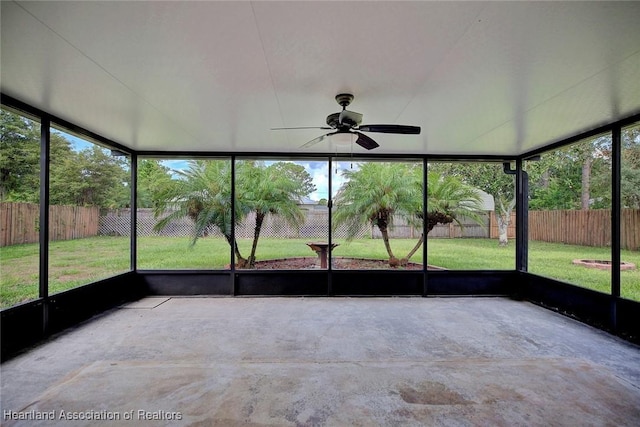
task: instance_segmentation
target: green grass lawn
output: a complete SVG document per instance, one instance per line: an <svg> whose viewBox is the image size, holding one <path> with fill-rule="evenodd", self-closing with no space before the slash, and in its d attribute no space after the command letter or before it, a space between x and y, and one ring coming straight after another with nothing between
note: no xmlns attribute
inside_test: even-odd
<svg viewBox="0 0 640 427"><path fill-rule="evenodd" d="M49 254L49 293L53 294L121 273L129 271L129 242L127 238L102 237L90 238L66 241L51 242ZM39 244L26 244L0 248L0 307L4 308L20 302L31 300L38 297L39 257Z"/></svg>
<svg viewBox="0 0 640 427"><path fill-rule="evenodd" d="M532 273L610 294L611 284L611 272L571 264L574 259L587 259L610 260L610 248L602 248L531 241L529 247L528 271ZM428 241L428 264L440 266L450 269L515 269L515 246L499 247L496 241L488 239L434 239ZM621 296L640 302L640 251L623 251L620 258L637 266L635 270L621 272Z"/></svg>
<svg viewBox="0 0 640 427"><path fill-rule="evenodd" d="M428 253L427 260L427 264L454 270L480 270L484 269L499 270L511 270L515 269L515 245L511 244L502 247L498 245L497 240L485 239L427 239L427 246Z"/></svg>
<svg viewBox="0 0 640 427"><path fill-rule="evenodd" d="M52 294L124 272L129 271L129 239L122 237L95 237L83 239L51 243L49 270L49 287ZM229 245L221 238L204 238L191 247L189 238L146 237L138 240L138 269L228 269L230 254ZM610 272L572 265L572 259L610 259L609 249L536 242L530 242L529 255L529 272L609 293L610 289ZM429 239L427 264L455 270L483 269L498 270L514 270L515 249L513 244L500 248L495 240L483 239ZM28 244L0 248L0 308L38 298L38 244ZM284 239L260 238L257 254L258 260L294 257L315 256L306 244L309 239ZM348 257L382 259L388 258L382 240L363 239L350 242L338 240L339 245L333 252L336 257ZM623 297L640 301L640 268L632 271L621 271ZM392 250L399 259L405 256L417 241L408 239L391 240ZM640 251L623 251L621 259L640 266ZM246 258L250 251L251 239L243 239L238 243L242 253ZM410 261L421 263L423 253L421 248Z"/></svg>

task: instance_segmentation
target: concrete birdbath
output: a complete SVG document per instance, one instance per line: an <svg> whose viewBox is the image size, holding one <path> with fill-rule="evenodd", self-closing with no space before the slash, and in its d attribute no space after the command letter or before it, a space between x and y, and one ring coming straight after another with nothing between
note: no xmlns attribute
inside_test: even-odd
<svg viewBox="0 0 640 427"><path fill-rule="evenodd" d="M306 244L311 248L311 249L317 253L320 261L320 267L324 269L327 268L327 256L329 249L329 244L326 242L310 242ZM332 243L331 250L339 245L335 243Z"/></svg>

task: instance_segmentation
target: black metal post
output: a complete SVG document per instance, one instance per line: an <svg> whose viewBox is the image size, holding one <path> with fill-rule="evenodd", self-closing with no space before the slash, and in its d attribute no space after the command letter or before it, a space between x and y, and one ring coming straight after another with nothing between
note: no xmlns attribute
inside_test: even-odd
<svg viewBox="0 0 640 427"><path fill-rule="evenodd" d="M427 259L428 255L427 240L427 236L428 220L427 216L428 192L428 163L427 158L423 158L423 207L422 211L423 219L422 225L423 241L423 297L428 296L428 266Z"/></svg>
<svg viewBox="0 0 640 427"><path fill-rule="evenodd" d="M327 204L328 212L328 246L329 250L327 272L328 270L327 279L327 296L333 296L332 277L332 266L333 262L332 239L332 218L333 200L332 193L333 189L332 186L333 162L333 158L329 155L328 162L328 200Z"/></svg>
<svg viewBox="0 0 640 427"><path fill-rule="evenodd" d="M516 270L526 272L528 269L528 181L528 174L524 171L522 158L516 161L516 252Z"/></svg>
<svg viewBox="0 0 640 427"><path fill-rule="evenodd" d="M50 199L49 195L50 169L50 120L45 117L41 117L40 159L40 194L39 231L39 297L43 299L43 333L46 334L49 328L49 306L48 302L49 294L48 288L49 268L49 207Z"/></svg>
<svg viewBox="0 0 640 427"><path fill-rule="evenodd" d="M137 154L134 153L130 155L130 169L131 179L130 209L130 267L132 271L137 271L137 184L138 158Z"/></svg>
<svg viewBox="0 0 640 427"><path fill-rule="evenodd" d="M236 199L235 201L236 193L236 156L232 155L230 160L231 162L231 175L230 177L231 181L230 204L231 208L230 219L231 223L230 224L230 264L231 295L234 296L237 294L237 288L235 266L236 261L235 258L235 251L234 251L236 243L235 230L235 213Z"/></svg>
<svg viewBox="0 0 640 427"><path fill-rule="evenodd" d="M617 332L617 301L620 296L621 288L621 276L620 272L621 252L621 216L622 212L621 205L621 184L622 150L621 126L617 125L612 128L612 188L611 231L611 292L612 297L611 316L612 329Z"/></svg>
<svg viewBox="0 0 640 427"><path fill-rule="evenodd" d="M502 171L508 175L515 175L516 179L515 197L516 199L516 256L515 263L516 271L527 271L528 246L528 216L525 211L528 207L527 201L522 198L527 196L523 190L525 186L525 177L526 173L522 170L522 159L516 159L516 169L511 169L511 164L507 162L502 163Z"/></svg>

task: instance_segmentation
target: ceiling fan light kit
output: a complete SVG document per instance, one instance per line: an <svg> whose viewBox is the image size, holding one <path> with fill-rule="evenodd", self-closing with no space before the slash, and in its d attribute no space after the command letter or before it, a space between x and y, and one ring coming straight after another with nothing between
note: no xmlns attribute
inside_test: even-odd
<svg viewBox="0 0 640 427"><path fill-rule="evenodd" d="M357 136L355 143L368 150L379 147L378 143L361 132L387 133L396 134L420 134L421 128L417 126L386 124L361 124L363 115L345 108L350 105L354 98L353 94L342 93L335 96L337 103L342 107L342 111L330 114L326 119L326 123L329 127L305 127L283 128L273 128L272 130L318 129L325 130L334 130L310 141L301 146L301 148L306 148L321 142L329 136L343 134L348 134Z"/></svg>

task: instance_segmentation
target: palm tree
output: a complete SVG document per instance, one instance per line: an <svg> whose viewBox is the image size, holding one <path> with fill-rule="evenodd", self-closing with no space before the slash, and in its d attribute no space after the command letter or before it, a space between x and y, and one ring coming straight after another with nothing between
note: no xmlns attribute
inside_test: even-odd
<svg viewBox="0 0 640 427"><path fill-rule="evenodd" d="M334 229L341 226L346 226L348 240L352 239L357 235L363 224L370 224L379 228L387 252L389 256L389 262L391 266L397 266L400 262L393 253L389 239L389 228L393 225L394 217L400 217L410 222L415 221L416 214L422 211L422 181L417 166L400 163L374 162L362 163L357 170L348 170L343 173L347 181L338 193L335 202L336 211L333 217L333 223Z"/></svg>
<svg viewBox="0 0 640 427"><path fill-rule="evenodd" d="M427 179L427 219L426 223L427 229L427 234L438 224L446 224L454 222L463 227L460 218L465 217L483 225L482 216L482 200L477 190L470 186L465 184L456 178L451 176L441 176L433 172L429 172ZM424 233L422 233L417 243L405 258L401 260L401 264L406 263L411 258L424 242ZM420 211L416 216L422 221L423 215Z"/></svg>
<svg viewBox="0 0 640 427"><path fill-rule="evenodd" d="M429 172L427 179L427 193L428 197L427 208L427 233L431 231L438 223L443 224L454 222L461 226L459 219L461 217L466 217L482 225L482 199L478 191L474 188L464 183L454 176L441 176L434 172Z"/></svg>
<svg viewBox="0 0 640 427"><path fill-rule="evenodd" d="M167 214L155 224L154 230L161 230L173 221L183 218L188 217L194 221L194 231L192 238L191 245L195 245L198 238L207 236L212 226L217 228L232 247L239 266L245 266L247 261L241 254L236 241L232 242L231 233L231 163L227 160L190 160L188 169L174 172L179 176L179 180L172 180L173 185L163 187L155 198L159 201L154 207L155 218ZM235 223L239 224L249 212L248 207L238 202L235 207Z"/></svg>
<svg viewBox="0 0 640 427"><path fill-rule="evenodd" d="M424 242L424 232L414 247L403 259L396 258L391 248L388 229L393 225L394 217L404 219L408 224L420 226L423 222L422 205L423 200L422 165L397 163L369 163L362 164L358 170L343 173L348 180L338 193L335 203L337 209L333 217L333 227L346 226L348 240L353 239L364 223L374 225L380 230L385 247L389 256L389 264L393 267L406 264ZM481 199L477 191L454 177L442 177L434 173L429 173L427 183L428 208L426 225L428 234L438 222L444 224L454 222L460 223L458 218L464 216L480 223L482 210Z"/></svg>
<svg viewBox="0 0 640 427"><path fill-rule="evenodd" d="M155 198L162 201L155 206L154 211L156 218L166 214L163 218L158 221L154 228L159 231L175 220L186 217L192 218L195 225L191 245L195 244L198 238L207 236L211 227L217 228L233 248L238 268L253 268L255 264L255 256L261 229L265 218L270 215L288 224L299 227L305 219L297 203L300 192L300 181L293 178L288 174L283 174L276 163L269 166L253 161L237 161L236 166L236 181L235 226L241 224L252 211L256 214L251 252L247 259L242 256L236 241L232 241L231 206L231 162L224 160L192 160L187 170L175 172L180 176L173 186L168 186Z"/></svg>
<svg viewBox="0 0 640 427"><path fill-rule="evenodd" d="M274 218L299 229L304 221L304 216L298 204L299 198L303 192L300 180L293 178L290 174L282 173L281 165L277 163L265 167L262 163L251 161L243 161L237 163L236 196L237 204L244 206L246 210L255 212L255 222L252 246L250 255L247 261L247 267L252 269L255 265L255 255L262 226L267 216L274 216Z"/></svg>

